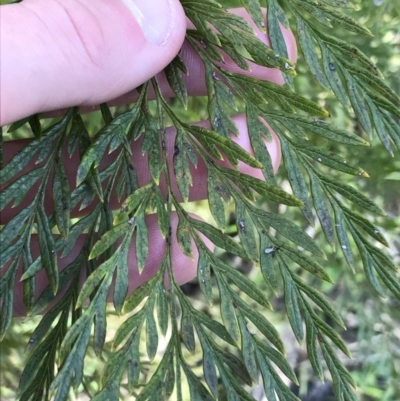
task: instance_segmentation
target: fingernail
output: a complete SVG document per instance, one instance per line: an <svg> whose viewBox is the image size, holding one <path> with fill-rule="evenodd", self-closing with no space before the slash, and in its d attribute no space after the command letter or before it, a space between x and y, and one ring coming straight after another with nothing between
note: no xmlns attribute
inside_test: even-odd
<svg viewBox="0 0 400 401"><path fill-rule="evenodd" d="M125 5L131 10L140 26L148 42L156 45L161 46L167 42L169 38L172 26L171 13L171 0L122 0Z"/></svg>

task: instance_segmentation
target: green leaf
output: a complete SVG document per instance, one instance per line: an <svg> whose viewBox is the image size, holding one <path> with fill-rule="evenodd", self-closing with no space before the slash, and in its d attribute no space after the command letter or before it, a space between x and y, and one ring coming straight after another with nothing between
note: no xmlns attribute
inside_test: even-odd
<svg viewBox="0 0 400 401"><path fill-rule="evenodd" d="M192 241L190 229L190 224L185 219L181 218L180 217L179 222L177 228L176 235L178 243L183 253L192 259L193 259L192 245Z"/></svg>
<svg viewBox="0 0 400 401"><path fill-rule="evenodd" d="M116 267L116 273L113 298L115 310L120 314L128 291L129 278L129 274L128 257L129 250L123 245L121 250L119 251L120 253L119 262Z"/></svg>
<svg viewBox="0 0 400 401"><path fill-rule="evenodd" d="M344 77L345 76L347 84L348 92L352 106L359 122L363 128L365 132L371 136L372 132L372 124L369 112L369 109L366 102L365 97L353 78L345 71Z"/></svg>
<svg viewBox="0 0 400 401"><path fill-rule="evenodd" d="M240 297L235 294L234 296L235 302L240 309L240 310L260 331L265 337L269 341L283 354L285 354L285 351L283 343L277 331L273 325L262 315L253 308L243 301Z"/></svg>
<svg viewBox="0 0 400 401"><path fill-rule="evenodd" d="M210 265L211 261L206 250L202 246L198 248L199 254L198 266L197 270L197 274L200 287L206 299L209 302L210 306L213 302L212 290L211 275Z"/></svg>
<svg viewBox="0 0 400 401"><path fill-rule="evenodd" d="M229 201L230 197L230 193L224 184L217 175L213 174L213 171L210 167L208 170L207 189L208 201L211 213L220 229L225 229L225 212L224 208L223 199Z"/></svg>
<svg viewBox="0 0 400 401"><path fill-rule="evenodd" d="M347 232L347 227L344 216L341 210L337 206L338 203L332 202L332 205L334 210L336 222L335 227L336 225L336 230L337 236L339 240L341 248L347 262L354 272L354 260L349 239ZM341 204L341 209L343 209Z"/></svg>
<svg viewBox="0 0 400 401"><path fill-rule="evenodd" d="M18 268L19 262L19 258L15 258L5 273L0 279L1 300L2 302L0 318L0 342L4 337L6 332L11 322L13 314L14 294L15 281L16 275Z"/></svg>
<svg viewBox="0 0 400 401"><path fill-rule="evenodd" d="M93 166L98 167L103 156L107 148L113 141L114 145L113 146L114 150L122 143L123 139L127 134L138 113L138 108L134 106L134 108L118 116L109 124L99 131L94 140L85 153L78 168L77 177L77 186L81 184L86 178Z"/></svg>
<svg viewBox="0 0 400 401"><path fill-rule="evenodd" d="M255 356L255 350L253 336L249 331L246 324L240 316L238 319L241 333L241 337L242 341L241 346L244 362L248 372L249 372L250 376L254 382L257 382L259 378L259 374Z"/></svg>
<svg viewBox="0 0 400 401"><path fill-rule="evenodd" d="M62 120L46 129L42 134L42 137L40 141L36 139L28 142L24 148L14 156L12 160L1 170L0 181L1 185L8 181L14 176L16 171L22 171L39 151L41 156L37 161L39 162L46 159L53 149L52 144L55 138L62 134L65 130L70 120L72 113L71 109L64 117ZM10 130L13 126L11 124Z"/></svg>
<svg viewBox="0 0 400 401"><path fill-rule="evenodd" d="M305 317L306 329L306 346L309 359L314 371L321 380L324 380L324 376L323 369L321 363L320 356L319 356L316 344L317 332L315 327L310 317L306 313Z"/></svg>
<svg viewBox="0 0 400 401"><path fill-rule="evenodd" d="M160 281L158 285L157 302L157 318L159 327L160 327L161 332L165 337L168 327L168 320L169 312L166 291L164 286Z"/></svg>
<svg viewBox="0 0 400 401"><path fill-rule="evenodd" d="M322 57L324 70L326 76L332 89L336 96L345 108L347 108L349 103L347 91L342 81L340 76L341 68L339 63L335 56L331 53L321 40L318 40L319 45L321 50Z"/></svg>
<svg viewBox="0 0 400 401"><path fill-rule="evenodd" d="M149 245L148 231L146 223L144 214L144 210L142 209L141 213L136 216L134 224L136 229L136 255L139 273L142 273L143 269L145 266L146 260L148 255ZM126 247L129 248L129 244L126 244Z"/></svg>
<svg viewBox="0 0 400 401"><path fill-rule="evenodd" d="M341 61L349 72L353 73L355 78L361 83L365 83L370 86L393 104L393 105L400 106L400 99L399 95L395 93L393 89L392 89L386 84L382 78L362 67L355 66L348 62L345 58L340 58Z"/></svg>
<svg viewBox="0 0 400 401"><path fill-rule="evenodd" d="M247 258L247 256L241 245L235 241L230 237L224 234L220 231L211 225L188 216L188 220L191 226L202 233L208 238L217 246L245 259Z"/></svg>
<svg viewBox="0 0 400 401"><path fill-rule="evenodd" d="M259 257L255 234L255 228L254 223L252 217L248 214L246 209L242 202L238 200L236 202L236 222L238 229L239 236L241 243L247 254L250 260L257 265L259 264Z"/></svg>
<svg viewBox="0 0 400 401"><path fill-rule="evenodd" d="M53 192L54 206L55 213L57 225L60 231L64 238L68 238L70 222L70 211L71 209L70 192L68 179L64 164L62 163L57 163L54 170Z"/></svg>
<svg viewBox="0 0 400 401"><path fill-rule="evenodd" d="M340 182L334 179L327 176L319 175L320 180L326 184L331 188L342 195L349 200L353 202L361 207L374 213L383 216L387 215L374 203L368 198L364 195L351 186Z"/></svg>
<svg viewBox="0 0 400 401"><path fill-rule="evenodd" d="M312 274L330 283L334 283L332 281L322 266L313 259L307 255L303 252L285 243L273 238L272 241L277 247L280 254L281 252L288 257L294 262Z"/></svg>
<svg viewBox="0 0 400 401"><path fill-rule="evenodd" d="M261 305L270 309L273 309L270 303L267 299L263 291L252 281L245 275L240 272L236 269L226 264L221 261L214 258L214 263L216 264L217 268L222 270L224 275L229 279L234 282L236 286L250 296L253 300L257 302Z"/></svg>
<svg viewBox="0 0 400 401"><path fill-rule="evenodd" d="M375 239L387 247L389 247L389 245L385 238L376 226L375 226L368 220L357 213L346 207L338 201L337 201L341 209L348 218L355 223Z"/></svg>
<svg viewBox="0 0 400 401"><path fill-rule="evenodd" d="M19 178L13 182L0 193L0 210L2 210L14 199L13 207L18 206L24 198L28 192L37 181L44 176L45 172L45 167L41 167L33 170Z"/></svg>
<svg viewBox="0 0 400 401"><path fill-rule="evenodd" d="M76 308L81 307L84 301L94 292L96 288L105 277L113 274L110 274L118 263L119 261L119 255L114 252L113 256L104 262L88 277L83 286L81 290L76 304Z"/></svg>
<svg viewBox="0 0 400 401"><path fill-rule="evenodd" d="M214 349L217 353L218 357L223 360L223 361L229 368L234 376L248 385L251 386L253 382L247 371L247 370L243 362L238 358L229 352L225 352L219 349Z"/></svg>
<svg viewBox="0 0 400 401"><path fill-rule="evenodd" d="M294 195L303 202L304 206L301 207L302 212L308 221L312 224L313 222L313 215L309 198L308 190L305 182L304 175L301 170L297 159L295 154L285 139L281 137L281 145L284 163Z"/></svg>
<svg viewBox="0 0 400 401"><path fill-rule="evenodd" d="M185 307L182 311L181 324L181 338L186 347L190 353L194 354L195 352L195 340L194 329L192 319L190 314Z"/></svg>
<svg viewBox="0 0 400 401"><path fill-rule="evenodd" d="M187 75L186 67L182 60L178 54L173 60L164 70L169 85L180 102L181 102L185 109L187 108L187 101L188 99L186 85L182 77L181 73L183 72Z"/></svg>
<svg viewBox="0 0 400 401"><path fill-rule="evenodd" d="M196 401L214 401L214 398L193 372L185 363L181 363L183 368L189 384L190 394L191 400Z"/></svg>
<svg viewBox="0 0 400 401"><path fill-rule="evenodd" d="M273 262L274 252L276 251L276 247L274 247L268 239L267 234L266 236L263 232L260 236L260 251L261 259L260 257L261 267L262 273L265 280L274 292L276 295L278 292L278 274L277 269Z"/></svg>
<svg viewBox="0 0 400 401"><path fill-rule="evenodd" d="M238 129L233 121L226 111L223 102L231 107L235 110L237 110L234 96L225 84L221 82L221 80L218 76L216 71L210 63L206 62L205 64L206 72L206 83L208 95L208 109L210 122L213 130L221 134L230 140L230 132L238 136L239 134Z"/></svg>
<svg viewBox="0 0 400 401"><path fill-rule="evenodd" d="M345 330L345 326L341 318L329 301L325 297L325 296L315 289L309 285L303 280L299 277L294 275L293 279L298 286L300 290L306 294L325 314L331 318L337 323Z"/></svg>
<svg viewBox="0 0 400 401"><path fill-rule="evenodd" d="M272 184L275 184L274 170L272 164L270 153L266 149L264 139L270 142L272 141L272 136L267 126L259 118L259 112L249 101L246 105L246 117L248 133L250 138L251 145L255 156L263 164L262 171L266 181Z"/></svg>
<svg viewBox="0 0 400 401"><path fill-rule="evenodd" d="M214 360L214 356L209 347L204 341L202 344L203 350L203 368L205 380L212 393L216 397L218 397L218 380Z"/></svg>
<svg viewBox="0 0 400 401"><path fill-rule="evenodd" d="M103 253L108 249L122 236L127 233L130 229L130 223L121 223L114 227L103 235L100 240L95 243L89 256L89 259L93 259L97 257Z"/></svg>
<svg viewBox="0 0 400 401"><path fill-rule="evenodd" d="M264 342L258 338L254 337L256 343L258 348L259 348L263 355L277 365L282 372L295 384L299 385L296 375L293 369L289 363L284 356L273 348L269 346Z"/></svg>
<svg viewBox="0 0 400 401"><path fill-rule="evenodd" d="M55 241L50 228L47 216L46 216L43 205L39 205L37 216L38 220L38 233L40 252L42 260L42 264L46 272L47 277L51 286L53 293L56 294L58 289L59 279L57 257L56 246Z"/></svg>
<svg viewBox="0 0 400 401"><path fill-rule="evenodd" d="M154 297L152 297L153 300L147 305L146 318L146 344L147 354L151 362L153 360L157 352L158 344L158 338L157 329L153 313L154 311Z"/></svg>
<svg viewBox="0 0 400 401"><path fill-rule="evenodd" d="M146 185L139 188L128 197L125 201L121 207L121 213L114 218L114 224L118 223L120 219L123 220L125 219L127 214L132 212L138 208L145 198L149 195L151 191L153 186L152 181Z"/></svg>
<svg viewBox="0 0 400 401"><path fill-rule="evenodd" d="M286 125L288 121L315 134L333 141L349 145L357 145L370 146L368 142L356 135L347 131L338 128L330 124L326 124L325 121L316 118L310 119L294 116L290 114L282 112L276 113L278 112L268 112L267 118L271 118L276 119Z"/></svg>
<svg viewBox="0 0 400 401"><path fill-rule="evenodd" d="M349 31L370 36L374 35L365 27L349 16L337 10L334 10L323 5L320 4L316 6L333 22L343 27Z"/></svg>
<svg viewBox="0 0 400 401"><path fill-rule="evenodd" d="M302 153L310 157L311 159L329 167L336 170L344 172L348 174L361 176L366 177L370 177L361 167L350 165L346 159L338 155L336 155L323 149L306 144L299 144L301 143L295 145L298 150Z"/></svg>
<svg viewBox="0 0 400 401"><path fill-rule="evenodd" d="M200 127L191 125L192 126L185 125L184 128L191 134L209 151L215 149L212 155L222 160L222 155L220 158L215 152L218 147L225 155L234 166L238 165L239 160L242 161L252 167L259 168L263 167L260 162L259 162L241 147L229 138L222 137L221 135L214 131Z"/></svg>
<svg viewBox="0 0 400 401"><path fill-rule="evenodd" d="M113 340L113 349L116 349L133 330L135 333L140 331L145 319L145 311L142 309L135 314L129 317L121 324L116 333Z"/></svg>
<svg viewBox="0 0 400 401"><path fill-rule="evenodd" d="M34 211L35 207L35 202L32 202L24 208L5 225L0 232L0 253L2 254L9 246L19 233L22 227L24 228L25 223L31 216Z"/></svg>
<svg viewBox="0 0 400 401"><path fill-rule="evenodd" d="M275 52L275 56L280 57L289 58L286 43L282 32L280 26L280 22L281 22L279 17L284 16L284 12L283 12L276 0L268 0L268 10L267 14L268 26L268 32L272 47ZM293 80L290 75L284 74L284 77L287 84L293 89Z"/></svg>
<svg viewBox="0 0 400 401"><path fill-rule="evenodd" d="M324 196L323 189L321 182L316 175L309 171L309 173L311 184L311 191L313 199L314 206L319 220L324 233L329 243L334 250L335 248L335 242L333 225L329 210Z"/></svg>
<svg viewBox="0 0 400 401"><path fill-rule="evenodd" d="M225 280L219 275L217 274L220 297L220 306L221 314L223 321L224 325L234 341L237 342L239 338L239 331L235 311L230 294L229 288Z"/></svg>
<svg viewBox="0 0 400 401"><path fill-rule="evenodd" d="M261 195L273 201L291 206L301 206L304 204L302 202L293 196L276 186L271 185L261 180L234 170L222 168L217 169L227 178L237 185L242 190L251 188L252 189Z"/></svg>
<svg viewBox="0 0 400 401"><path fill-rule="evenodd" d="M299 38L300 45L306 61L311 72L315 78L324 88L328 90L330 89L330 85L324 72L321 67L320 63L319 58L316 52L312 37L303 19L296 16L296 20Z"/></svg>
<svg viewBox="0 0 400 401"><path fill-rule="evenodd" d="M148 281L140 285L125 301L123 309L123 313L127 313L135 309L146 297L150 295L151 292L154 288L156 283L159 279L159 275L156 275Z"/></svg>
<svg viewBox="0 0 400 401"><path fill-rule="evenodd" d="M196 324L199 324L203 325L219 337L228 343L236 347L235 343L226 329L222 324L212 319L203 313L194 310L193 315L196 320Z"/></svg>
<svg viewBox="0 0 400 401"><path fill-rule="evenodd" d="M284 218L279 215L274 214L266 212L258 208L252 207L251 209L254 214L260 221L262 226L267 230L271 227L275 229L279 233L299 246L319 257L325 257L324 253L318 248L313 239L295 224L291 221Z"/></svg>
<svg viewBox="0 0 400 401"><path fill-rule="evenodd" d="M309 307L308 310L311 314L313 321L317 328L320 330L331 339L334 344L346 355L350 358L351 358L351 354L346 345L342 339L336 331L318 316L317 316L314 311L313 313Z"/></svg>
<svg viewBox="0 0 400 401"><path fill-rule="evenodd" d="M298 299L299 295L298 291L285 264L281 264L281 270L284 282L284 288L285 300L286 312L288 316L290 324L292 328L294 334L298 342L301 343L304 338L304 333L302 317L301 313Z"/></svg>
<svg viewBox="0 0 400 401"><path fill-rule="evenodd" d="M187 202L189 198L189 187L193 185L191 172L190 171L187 154L187 148L185 145L184 138L185 132L180 128L178 128L175 143L173 159L174 171L175 176L178 187L184 201Z"/></svg>
<svg viewBox="0 0 400 401"><path fill-rule="evenodd" d="M375 268L377 272L387 288L391 291L398 300L400 300L400 286L398 282L398 279L386 269L384 268L379 264L375 264Z"/></svg>
<svg viewBox="0 0 400 401"><path fill-rule="evenodd" d="M258 0L241 0L241 2L259 29L263 32L265 32L265 26L264 17L262 13L260 5Z"/></svg>

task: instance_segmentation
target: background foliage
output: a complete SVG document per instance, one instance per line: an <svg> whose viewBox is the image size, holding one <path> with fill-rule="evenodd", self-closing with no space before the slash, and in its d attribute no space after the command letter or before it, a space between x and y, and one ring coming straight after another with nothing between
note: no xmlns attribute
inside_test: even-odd
<svg viewBox="0 0 400 401"><path fill-rule="evenodd" d="M323 396L326 400L333 391L328 384L323 390L318 384L318 374L330 379L327 366L332 374L332 366L318 365L319 356L311 364L305 354L306 348L312 360L312 346L307 342L307 347L290 347L295 341L290 334L293 328L297 338L302 338L302 325L298 319L300 315L295 313L296 295L290 293L299 289L290 290L288 286L302 275L309 286L303 288L314 288L325 294L329 302L334 302L335 310L338 311L347 329L343 331L333 320L341 321L335 312L323 307L326 314L316 314L304 306L300 306L308 327L312 326L305 316L309 313L308 319L325 322L330 326L320 323L319 329L323 326L327 331L323 334L332 339L343 350L350 349L354 358L351 361L335 350L330 354L331 362L335 355L339 356L343 363L351 372L352 377L357 385L356 392L360 399L369 400L399 400L400 390L398 386L400 353L399 302L386 292L386 299L379 297L365 277L362 266L365 261L357 252L349 252L360 245L345 237L336 227L337 234L341 241L337 242L333 235L332 212L330 218L326 218L324 202L315 203L318 198L318 185L315 183L313 196L317 213L310 210L284 206L271 201L265 192L257 204L260 209L269 211L276 215L283 215L288 221L293 221L310 235L327 257L329 262L322 263L324 267L317 275L324 278L327 273L336 284L332 285L310 275L305 276L299 269L280 268L290 276L283 275L285 281L276 285L268 286L259 268L229 253L220 250L214 264L224 261L229 266L233 266L256 283L260 293L255 288L251 288L249 297L241 286L240 298L235 299L242 311L247 311L246 319L250 319L251 311L246 309L247 304L258 311L278 330L287 349L287 356L301 384L300 390L294 385L289 385L289 381L281 382L280 376L274 377L275 382L272 387L279 386L281 399L292 399L290 394L282 389L289 388L305 399L311 400L312 395L316 390L320 401L324 390L329 394ZM183 287L184 294L191 294L191 302L195 309L202 311L202 315L197 315L180 293L176 292L174 296L194 314L183 315L181 320L183 341L191 354L183 349L183 355L187 365L183 368L182 375L191 378L193 384L189 389L185 383L182 389L184 400L190 392L194 400L197 393L198 399L212 399L212 393L218 393L221 400L234 399L232 394L226 393L225 384L233 381L227 368L225 378L217 379L213 363L225 355L223 365L217 365L219 374L228 366L237 368L242 374L243 385L239 388L246 388L252 381L258 383L258 372L253 360L247 358L249 349L256 349L257 364L264 369L274 369L271 360L277 364L285 374L294 381L293 373L276 351L281 349L282 345L275 334L270 334L273 327L255 327L276 346L267 348L265 344L259 341L263 336L251 336L252 329L246 330L244 316L231 310L228 303L224 302L223 292L228 293L227 297L236 297L236 291L229 293L231 286L224 287L224 280L221 274L226 265L220 265L220 274L218 268L214 272L222 298L214 297L214 306L210 307L200 291L210 298L210 290L216 292L217 287L215 281L210 281L210 287L206 287L201 276L197 281ZM288 84L294 86L296 92L310 99L330 111L334 125L341 129L356 133L372 143L371 148L350 147L345 143L332 142L318 135L308 135L310 145L321 148L326 151L340 156L340 161L335 159L321 169L322 176L312 175L316 183L323 177L345 184L354 184L388 214L388 218L374 216L372 212L377 210L365 200L364 205L368 208L362 212L362 216L375 224L391 246L389 252L393 259L395 265L398 265L400 248L399 240L400 236L400 190L399 179L400 163L397 150L393 149L395 157L391 157L389 153L393 146L384 134L373 135L371 139L362 131L368 131L369 125L374 126L373 112L365 114L355 98L349 99L358 117L345 109L339 100L341 91L338 87L335 95L323 87L336 84L321 79L321 71L315 70L311 72L309 67L301 54L296 68L298 76L292 81L288 76ZM400 5L395 1L365 1L354 2L360 11L349 9L345 12L362 23L374 34L373 38L359 34L351 36L351 44L356 46L365 54L370 55L385 78L386 83L394 92L398 92L400 87L400 65L399 50L400 42L399 33L400 29L399 14ZM30 338L38 338L32 336L32 332L38 325L41 318L13 319L1 345L2 396L14 399L23 367L26 363L25 347ZM87 394L93 395L101 390L100 386L105 384L104 369L110 366L109 361L118 356L112 346L115 341L115 333L126 319L118 317L110 305L107 312L108 319L107 336L103 338L104 344L102 356L98 357L101 340L95 338L93 346L89 345L85 359L82 384L78 384L76 394L83 398ZM137 352L141 354L141 362L140 383L144 383L150 379L158 366L168 365L171 360L164 356L174 352L166 341L157 348L154 344L155 339L150 336L147 328L140 336L134 337L138 343ZM215 344L209 341L208 330L203 338L200 328L198 334L204 352L202 353L199 344L194 348L190 326L201 321L201 316L208 316L225 324L231 336L243 339L240 348L247 350L244 355L230 347L227 343L217 340ZM207 118L207 98L189 99L188 111L184 111L178 99L168 101L168 105L175 115L185 123ZM259 256L263 257L263 253L251 255L251 246L246 246L247 239L240 233L240 218L232 216L235 211L234 203L226 206L225 214L230 216L225 232L234 237L238 234L250 259L255 259ZM147 327L155 324L151 311L157 301L157 308L163 310L162 289L154 284L155 288L160 288L155 296L149 298L142 310L134 315L132 324L137 325L140 319L147 321ZM104 107L103 112L83 117L85 126L90 136L98 132L104 124L103 119L107 122L108 110ZM209 222L215 225L219 212L214 209L214 213L210 213L207 202L200 202L194 205L184 205L187 211L195 211L203 216ZM353 381L342 370L338 372L339 380L336 376L336 390L341 389L345 394L344 399L352 399L351 390L346 386ZM342 160L354 166L360 166L370 175L370 179L358 178L359 169L354 170L355 175L346 175L336 170L347 169ZM287 173L282 168L274 179L282 188L290 192L290 186ZM122 395L126 394L132 384L124 379L120 388L103 388L103 394L107 397L113 391L120 391ZM339 25L335 25L334 36L346 42L349 40L349 32ZM20 136L32 135L32 131L25 126L20 129L12 132L5 139ZM171 380L171 370L160 369L155 372L162 372L165 392ZM274 313L253 302L255 298L266 307L269 299L274 307ZM275 245L266 243L261 249L271 249L270 253L264 253L264 257L272 256L277 252L272 250ZM211 393L197 381L190 371L206 381ZM166 331L166 324L158 314L158 326L161 332ZM220 1L227 7L241 6L242 2ZM341 342L329 329L331 325L338 331L345 342ZM133 310L140 300L140 292L139 297L133 298L128 310ZM261 399L264 390L256 389L252 391L254 397ZM56 329L60 321L55 320L49 335L56 335ZM343 248L344 256L339 252L332 252L332 244ZM285 11L297 2L286 1L282 3ZM264 364L260 362L258 352L269 356ZM296 21L292 15L289 20L291 28L296 30ZM123 108L118 108L111 113L116 116L127 110ZM243 360L229 358L226 353L228 350ZM332 30L318 25L324 34L332 34ZM62 217L57 217L60 232L64 226ZM70 399L75 399L74 391L66 389ZM345 259L356 269L354 274L346 264ZM252 323L257 326L261 318L258 314ZM288 165L290 151L288 149L284 164ZM374 282L374 275L367 269L370 281ZM243 110L243 102L237 99L239 110ZM245 397L239 389L233 388L241 397ZM288 260L283 258L279 261L285 266ZM312 336L312 329L308 328L307 337ZM318 77L322 85L316 83L314 76ZM304 238L303 245L312 246ZM338 1L329 1L333 4L346 3ZM336 211L336 223L341 212ZM244 374L243 362L249 374ZM374 228L368 232L378 235ZM221 302L222 320L218 306ZM398 117L395 116L393 121L398 125ZM221 326L215 326L214 330L222 330ZM134 389L134 393L140 392L140 387ZM155 111L155 106L150 104L151 111ZM185 240L183 235L182 244L185 249ZM289 303L294 308L284 308ZM63 355L57 354L57 358L63 359ZM264 376L265 388L269 388ZM271 284L271 277L266 276L267 280ZM301 199L298 192L293 188L296 195ZM322 222L323 230L318 220L318 216ZM274 5L273 1L269 3L269 8ZM282 220L276 230L282 227ZM149 363L147 356L154 361ZM309 145L304 151L312 149ZM317 13L320 20L324 17ZM115 306L122 305L120 300ZM97 180L94 171L93 180ZM309 169L313 168L314 164L310 164ZM242 213L237 208L235 213ZM297 260L304 268L304 263ZM289 315L290 327L286 313ZM177 395L175 387L173 396ZM143 396L138 399L149 399ZM240 253L237 249L229 249ZM150 385L145 388L154 389ZM384 241L380 236L377 240ZM308 153L302 153L305 158ZM46 344L47 338L41 344ZM64 354L66 349L64 339ZM361 97L364 92L360 89ZM345 380L341 385L337 383ZM262 269L265 277L266 271ZM178 358L174 356L175 363ZM283 133L281 138L286 138ZM160 334L159 341L163 338ZM66 376L61 376L64 381ZM218 197L214 200L218 203ZM237 283L232 276L233 282ZM80 299L84 300L81 294ZM342 102L347 102L342 98ZM204 372L202 367L204 362Z"/></svg>

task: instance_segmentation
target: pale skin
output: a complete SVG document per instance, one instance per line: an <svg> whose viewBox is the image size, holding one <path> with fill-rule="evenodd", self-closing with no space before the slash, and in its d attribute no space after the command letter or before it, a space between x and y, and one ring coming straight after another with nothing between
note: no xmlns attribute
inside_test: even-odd
<svg viewBox="0 0 400 401"><path fill-rule="evenodd" d="M184 40L185 31L189 24L178 0L155 0L151 2L140 0L97 0L95 8L90 0L25 0L21 3L0 7L1 42L0 67L0 125L4 126L32 114L46 112L49 116L62 114L64 110L72 106L81 106L81 111L89 112L105 101L112 105L131 103L138 97L135 88L156 74L165 97L172 97L173 93L169 87L163 74L158 74L175 56L183 46L181 56L190 71L190 76L185 78L189 95L205 95L204 68L201 61L193 50ZM155 274L164 255L165 241L160 234L155 216L148 216L149 242L150 249L144 270L140 276L137 269L134 243L130 252L130 293ZM177 219L174 215L172 223L173 234L172 255L175 278L180 285L196 277L197 251L193 246L194 260L184 255L177 244L175 233ZM192 170L194 184L190 192L190 201L207 199L207 166L200 161L198 168ZM132 143L132 161L138 175L139 184L143 185L150 181L146 155L142 156L139 141ZM280 84L284 83L281 71L251 64L249 75ZM9 205L1 212L0 224L5 224L32 201L36 188L34 187L20 205L14 208ZM231 138L251 153L245 117L237 114L234 118L241 136ZM70 187L74 188L79 156L78 151L70 158L65 151L64 160L69 177ZM275 171L279 165L281 157L278 138L274 134L272 142L266 143ZM5 164L26 144L27 140L4 142ZM297 57L296 43L291 32L282 28L290 60L295 61ZM26 312L22 302L22 284L16 285L14 314L19 317ZM60 270L68 265L78 254L83 241L82 237L70 255L59 260ZM262 179L261 171L240 163L240 171ZM44 272L40 272L37 281L37 295L41 293L47 284ZM51 186L46 191L46 210L51 213L53 206ZM227 57L224 67L232 71L243 72ZM171 127L167 134L169 149L173 149L175 133ZM37 257L39 253L37 238L32 236L33 257ZM252 21L243 8L230 11ZM75 209L70 213L73 217L87 213L93 205L79 212ZM269 45L268 37L255 28L258 38ZM31 169L38 166L31 162L19 175L25 174ZM112 153L103 163L102 169L113 160ZM115 198L110 206L115 209L119 207ZM173 190L178 195L176 184L173 179ZM209 122L200 122L204 126L209 126Z"/></svg>

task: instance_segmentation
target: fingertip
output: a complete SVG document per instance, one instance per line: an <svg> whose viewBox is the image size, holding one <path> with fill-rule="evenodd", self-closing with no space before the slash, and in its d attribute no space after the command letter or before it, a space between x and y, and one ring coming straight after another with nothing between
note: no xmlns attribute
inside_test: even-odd
<svg viewBox="0 0 400 401"><path fill-rule="evenodd" d="M186 21L183 9L178 0L153 0L148 7L151 24L143 24L143 30L137 19L121 0L104 0L95 4L89 0L71 0L67 2L39 0L33 1L26 0L21 3L2 6L1 19L1 86L0 122L4 125L34 113L56 110L73 106L93 106L118 97L135 88L161 71L177 54L184 40L186 28ZM165 33L150 41L147 38L146 26L164 26ZM169 13L163 13L157 3L166 3ZM132 4L147 3L141 0L133 0Z"/></svg>

